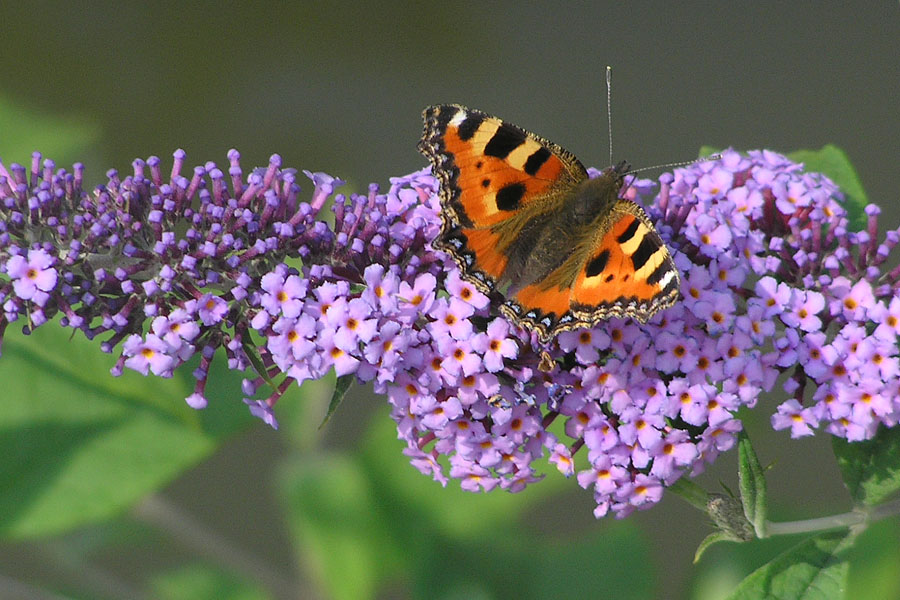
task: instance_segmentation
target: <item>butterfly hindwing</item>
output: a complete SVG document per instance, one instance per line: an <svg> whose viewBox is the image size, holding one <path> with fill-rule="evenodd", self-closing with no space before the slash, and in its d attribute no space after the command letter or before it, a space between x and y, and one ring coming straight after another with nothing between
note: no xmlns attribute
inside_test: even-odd
<svg viewBox="0 0 900 600"><path fill-rule="evenodd" d="M462 276L484 292L498 291L505 299L500 309L511 321L535 332L546 342L562 330L593 326L601 320L616 316L631 316L643 321L677 300L679 278L670 254L644 211L632 201L617 198L627 166L624 162L591 180L582 164L570 153L555 144L490 115L458 105L432 105L424 111L425 129L419 148L431 162L440 186L442 229L433 246L450 254L460 268Z"/></svg>
<svg viewBox="0 0 900 600"><path fill-rule="evenodd" d="M576 247L565 262L544 278L525 287L506 299L501 309L506 316L530 329L536 330L543 339L548 339L560 331L592 326L608 318L629 316L645 322L656 312L673 304L679 294L679 280L674 262L665 245L641 208L630 200L618 200L606 218L606 223L597 227L583 248Z"/></svg>
<svg viewBox="0 0 900 600"><path fill-rule="evenodd" d="M600 319L629 316L645 322L659 310L672 305L678 297L680 283L674 262L664 243L641 207L634 202L620 199L614 206L610 216L610 228L594 238L591 251L578 275L572 290L571 309L580 320L594 323Z"/></svg>

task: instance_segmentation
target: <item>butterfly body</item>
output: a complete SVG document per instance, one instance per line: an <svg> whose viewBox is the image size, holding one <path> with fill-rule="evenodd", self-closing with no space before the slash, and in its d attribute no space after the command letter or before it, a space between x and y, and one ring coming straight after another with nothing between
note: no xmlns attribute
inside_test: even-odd
<svg viewBox="0 0 900 600"><path fill-rule="evenodd" d="M419 149L428 157L440 185L442 228L434 246L449 253L460 268L463 277L484 292L498 292L504 299L500 311L516 324L537 332L545 343L561 331L590 326L613 316L630 316L642 321L676 302L680 282L673 260L646 214L636 203L618 197L628 166L624 162L605 170L593 179L575 156L553 143L495 117L458 105L437 105L424 111L425 129Z"/></svg>
<svg viewBox="0 0 900 600"><path fill-rule="evenodd" d="M570 186L562 186L553 192L556 198L548 198L546 204L555 207L552 211L535 215L527 215L526 225L509 249L507 266L499 283L510 283L506 293L513 293L533 283L544 281L566 263L569 268L556 275L571 285L578 273L572 270L589 249L583 242L591 239L594 233L608 230L611 211L619 187L617 178L613 172L594 179L587 178Z"/></svg>

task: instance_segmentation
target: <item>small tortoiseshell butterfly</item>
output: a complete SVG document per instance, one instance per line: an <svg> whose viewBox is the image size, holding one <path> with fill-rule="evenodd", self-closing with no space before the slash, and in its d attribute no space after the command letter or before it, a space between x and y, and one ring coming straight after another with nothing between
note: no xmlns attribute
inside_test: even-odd
<svg viewBox="0 0 900 600"><path fill-rule="evenodd" d="M670 254L643 209L634 202L618 197L629 167L625 161L609 168L593 179L575 156L553 143L495 117L458 105L447 104L428 107L423 114L425 125L419 149L430 161L440 185L442 228L433 246L450 254L460 268L462 277L484 293L497 292L505 299L499 309L511 321L538 334L542 342L547 343L560 331L593 326L605 318L629 316L645 322L655 313L674 304L679 294L680 278Z"/></svg>

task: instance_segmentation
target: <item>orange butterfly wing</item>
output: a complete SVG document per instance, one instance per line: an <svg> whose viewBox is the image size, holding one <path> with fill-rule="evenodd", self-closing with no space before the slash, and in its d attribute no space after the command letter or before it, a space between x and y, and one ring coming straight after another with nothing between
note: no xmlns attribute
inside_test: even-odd
<svg viewBox="0 0 900 600"><path fill-rule="evenodd" d="M571 300L571 309L583 321L593 324L599 319L629 316L645 322L655 313L674 304L679 294L680 281L676 266L664 243L641 207L635 203L627 200L619 200L613 208L610 228L602 235L595 238L589 258L574 284Z"/></svg>
<svg viewBox="0 0 900 600"><path fill-rule="evenodd" d="M434 247L450 253L459 265L464 277L486 292L494 288L507 267L507 257L504 252L510 241L508 230L503 236L496 226L513 219L526 210L530 213L550 210L548 194L556 186L570 186L588 176L584 167L571 153L533 134L485 113L458 105L448 104L429 107L424 111L425 129L419 148L429 159L441 184L442 231Z"/></svg>
<svg viewBox="0 0 900 600"><path fill-rule="evenodd" d="M679 294L680 280L673 259L644 211L636 203L626 200L618 200L604 223L584 247L576 249L566 262L544 279L527 286L505 301L500 310L514 322L537 331L543 341L547 341L561 331L593 326L605 318L630 316L644 323L657 312L674 304Z"/></svg>
<svg viewBox="0 0 900 600"><path fill-rule="evenodd" d="M643 322L676 301L680 282L673 259L644 211L634 202L616 198L627 168L624 163L606 170L598 179L590 180L584 167L570 152L529 132L484 113L456 105L438 105L424 111L425 131L419 149L429 158L440 184L443 229L434 246L451 254L465 278L486 293L509 285L500 311L516 324L537 332L543 341L549 341L560 331L592 326L606 318L630 316ZM587 223L563 217L587 197L598 209ZM558 259L537 278L529 254L540 255L548 251ZM568 231L559 239L546 232L555 233L562 224ZM573 246L560 252L560 244ZM549 263L537 261L538 269Z"/></svg>

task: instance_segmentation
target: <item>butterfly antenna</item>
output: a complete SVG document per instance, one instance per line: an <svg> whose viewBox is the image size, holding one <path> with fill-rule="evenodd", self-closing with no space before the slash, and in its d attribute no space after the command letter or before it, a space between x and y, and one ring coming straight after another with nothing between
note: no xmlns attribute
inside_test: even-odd
<svg viewBox="0 0 900 600"><path fill-rule="evenodd" d="M613 145L611 123L612 123L611 112L611 66L606 66L606 80L607 102L608 129L609 145L609 164L613 165Z"/></svg>
<svg viewBox="0 0 900 600"><path fill-rule="evenodd" d="M722 153L715 153L708 156L686 161L682 161L656 165L654 166L642 167L638 169L630 170L628 174L634 174L645 171L656 169L660 169L683 166L710 161L717 160L722 157Z"/></svg>

